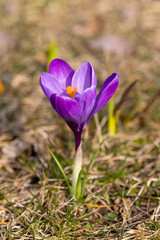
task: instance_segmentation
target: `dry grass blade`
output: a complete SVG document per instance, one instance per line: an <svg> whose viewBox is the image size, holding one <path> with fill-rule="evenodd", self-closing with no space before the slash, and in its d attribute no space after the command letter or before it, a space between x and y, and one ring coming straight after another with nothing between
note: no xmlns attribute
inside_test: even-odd
<svg viewBox="0 0 160 240"><path fill-rule="evenodd" d="M136 80L134 81L127 87L123 93L121 98L119 102L120 103L117 103L116 107L115 105L114 114L115 114L121 109L123 105L127 100L130 93L132 91L139 80Z"/></svg>
<svg viewBox="0 0 160 240"><path fill-rule="evenodd" d="M142 111L140 114L140 116L143 116L144 117L149 111L155 102L158 98L159 96L160 98L160 90L159 88L150 100L146 106Z"/></svg>

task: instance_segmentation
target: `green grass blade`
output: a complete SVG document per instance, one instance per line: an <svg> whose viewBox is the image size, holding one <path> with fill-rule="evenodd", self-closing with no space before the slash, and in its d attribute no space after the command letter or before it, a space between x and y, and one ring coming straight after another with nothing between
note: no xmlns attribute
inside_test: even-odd
<svg viewBox="0 0 160 240"><path fill-rule="evenodd" d="M83 197L84 192L85 182L86 182L89 171L94 160L99 152L102 145L104 141L104 139L100 144L98 148L94 154L88 166L83 179L81 189L81 197Z"/></svg>
<svg viewBox="0 0 160 240"><path fill-rule="evenodd" d="M62 167L60 163L49 147L48 148L48 149L52 157L57 165L65 180L71 194L72 194L72 190L71 185L70 185L66 175L65 172L64 172Z"/></svg>
<svg viewBox="0 0 160 240"><path fill-rule="evenodd" d="M11 240L12 240L12 235L11 237L12 229L12 224L11 226L12 221L11 214L10 216L9 225L7 231L8 229L7 233L8 231L8 239Z"/></svg>
<svg viewBox="0 0 160 240"><path fill-rule="evenodd" d="M81 179L83 171L83 169L81 169L81 171L79 173L76 187L76 198L78 199L80 197L81 193Z"/></svg>
<svg viewBox="0 0 160 240"><path fill-rule="evenodd" d="M108 111L108 131L110 135L115 135L116 131L116 118L114 114L114 99L113 97L109 100Z"/></svg>
<svg viewBox="0 0 160 240"><path fill-rule="evenodd" d="M52 41L48 47L46 51L47 56L48 60L47 67L47 72L49 69L49 65L51 61L55 58L57 58L59 54L58 53L58 44L56 40L54 41Z"/></svg>

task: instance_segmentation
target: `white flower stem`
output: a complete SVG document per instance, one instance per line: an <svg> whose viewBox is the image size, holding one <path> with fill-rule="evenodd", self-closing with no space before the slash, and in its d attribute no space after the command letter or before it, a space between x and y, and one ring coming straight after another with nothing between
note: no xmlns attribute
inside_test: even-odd
<svg viewBox="0 0 160 240"><path fill-rule="evenodd" d="M73 172L72 185L73 194L76 198L77 195L76 190L78 177L82 167L82 145L81 142L76 152L75 157L73 168Z"/></svg>

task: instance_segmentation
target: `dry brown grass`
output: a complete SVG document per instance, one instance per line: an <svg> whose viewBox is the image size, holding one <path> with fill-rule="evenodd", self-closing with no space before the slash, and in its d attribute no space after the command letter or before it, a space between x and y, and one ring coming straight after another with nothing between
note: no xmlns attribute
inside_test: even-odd
<svg viewBox="0 0 160 240"><path fill-rule="evenodd" d="M33 1L9 0L1 0L0 5L0 54L1 60L0 79L4 84L4 92L0 99L0 129L1 133L0 140L0 239L4 240L19 239L115 239L143 239L160 240L160 109L159 92L160 70L159 66L160 52L159 40L160 36L159 22L160 18L160 1L117 1L102 0L98 1L85 0L81 1L57 1L37 0ZM74 140L71 132L52 110L50 104L45 98L39 86L39 75L46 70L47 59L44 51L52 40L57 40L59 47L59 56L69 62L75 69L84 61L90 61L95 66L99 87L110 72L118 72L120 76L120 84L115 97L116 104L120 101L123 92L134 80L139 80L128 96L118 112L119 118L117 129L118 133L113 137L107 135L107 116L105 108L91 120L83 136L84 163L86 167L102 139L106 139L102 148L96 159L89 175L83 201L75 203L71 197L61 175L51 159L46 146L51 146L53 151L61 162L69 179L72 171L72 160L74 156ZM106 45L93 49L92 41L99 41L104 36L115 36L119 44L118 48L108 41Z"/></svg>

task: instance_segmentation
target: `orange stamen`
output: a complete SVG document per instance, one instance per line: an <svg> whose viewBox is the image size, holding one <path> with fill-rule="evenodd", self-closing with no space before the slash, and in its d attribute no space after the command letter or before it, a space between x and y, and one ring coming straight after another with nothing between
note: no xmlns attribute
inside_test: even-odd
<svg viewBox="0 0 160 240"><path fill-rule="evenodd" d="M67 94L69 94L73 100L74 96L75 98L75 94L77 90L77 87L74 87L72 90L72 86L69 86L65 89L67 90Z"/></svg>

